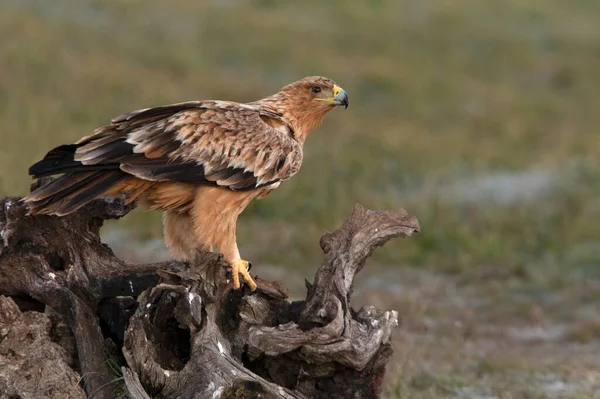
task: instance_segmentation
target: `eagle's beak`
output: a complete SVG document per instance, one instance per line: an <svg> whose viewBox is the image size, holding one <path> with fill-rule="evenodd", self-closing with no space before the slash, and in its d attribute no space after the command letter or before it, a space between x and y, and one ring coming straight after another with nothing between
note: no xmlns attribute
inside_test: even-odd
<svg viewBox="0 0 600 399"><path fill-rule="evenodd" d="M340 87L336 85L334 85L333 89L333 93L334 97L332 101L333 104L337 106L344 105L346 110L350 102L349 101L348 96L345 90Z"/></svg>

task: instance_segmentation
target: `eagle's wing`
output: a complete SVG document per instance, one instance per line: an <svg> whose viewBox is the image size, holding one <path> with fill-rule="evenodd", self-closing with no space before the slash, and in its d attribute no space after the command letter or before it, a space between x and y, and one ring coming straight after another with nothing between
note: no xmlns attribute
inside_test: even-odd
<svg viewBox="0 0 600 399"><path fill-rule="evenodd" d="M93 135L84 138L75 144L60 146L50 151L44 158L29 169L29 174L36 178L61 174L58 178L36 189L23 199L28 205L30 213L69 214L92 200L104 195L115 195L132 192L131 199L135 198L152 184L137 184L143 182L177 182L218 186L234 190L253 190L286 180L299 170L302 160L302 147L293 137L293 132L278 114L257 106L216 101L182 103L132 112L113 119L111 124L97 129Z"/></svg>
<svg viewBox="0 0 600 399"><path fill-rule="evenodd" d="M301 146L283 129L274 129L271 125L281 125L280 116L254 106L229 102L208 101L204 102L190 102L137 111L114 118L111 124L96 130L95 134L78 141L74 156L74 161L90 168L114 165L124 172L145 180L158 181L172 181L216 185L235 190L249 190L285 180L298 171L302 160Z"/></svg>

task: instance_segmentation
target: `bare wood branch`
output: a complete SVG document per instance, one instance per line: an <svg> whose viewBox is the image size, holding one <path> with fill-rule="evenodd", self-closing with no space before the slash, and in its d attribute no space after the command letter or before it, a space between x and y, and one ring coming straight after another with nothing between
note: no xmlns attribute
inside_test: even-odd
<svg viewBox="0 0 600 399"><path fill-rule="evenodd" d="M397 236L408 236L419 230L418 221L404 211L367 211L357 205L339 229L322 237L321 245L326 257L308 290L306 301L289 303L285 289L278 283L256 279L260 286L255 293L245 290L232 291L226 279L226 267L219 255L203 253L195 265L172 262L142 265L129 264L116 258L110 249L100 243L99 230L104 220L124 216L130 209L121 202L98 200L73 215L61 218L45 216L27 216L19 199L9 198L0 203L0 294L18 297L33 310L38 301L52 307L65 316L74 334L80 367L86 381L86 390L96 398L111 397L110 385L115 379L108 369L104 351L104 340L108 338L123 345L125 390L133 397L158 396L168 398L239 398L252 397L275 398L374 398L378 396L387 361L391 355L390 336L398 321L397 312L365 307L356 312L349 305L353 280L374 248Z"/></svg>
<svg viewBox="0 0 600 399"><path fill-rule="evenodd" d="M128 395L129 395L130 399L151 399L145 391L139 379L138 374L126 367L122 367L121 370L122 371Z"/></svg>

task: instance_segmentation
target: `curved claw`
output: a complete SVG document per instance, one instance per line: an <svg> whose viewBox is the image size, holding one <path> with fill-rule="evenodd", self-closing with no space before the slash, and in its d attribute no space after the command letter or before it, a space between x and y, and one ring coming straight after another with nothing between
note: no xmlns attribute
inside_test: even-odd
<svg viewBox="0 0 600 399"><path fill-rule="evenodd" d="M242 275L246 283L252 291L256 290L257 285L252 278L248 272L250 268L250 263L244 260L239 259L231 264L232 269L233 285L234 289L239 289L241 285L239 275Z"/></svg>

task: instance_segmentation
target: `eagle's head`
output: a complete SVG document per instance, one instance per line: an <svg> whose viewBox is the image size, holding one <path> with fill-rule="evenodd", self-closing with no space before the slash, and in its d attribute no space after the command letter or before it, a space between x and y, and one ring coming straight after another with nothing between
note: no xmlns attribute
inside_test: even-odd
<svg viewBox="0 0 600 399"><path fill-rule="evenodd" d="M343 106L347 108L349 104L348 96L346 92L332 80L328 78L319 76L307 77L287 85L282 88L279 94L289 97L292 103L296 105L308 108L322 109L326 112L337 106Z"/></svg>
<svg viewBox="0 0 600 399"><path fill-rule="evenodd" d="M347 108L349 104L349 100L346 91L339 86L332 80L328 78L319 76L314 76L310 77L306 77L283 87L278 93L263 100L280 113L287 119L294 129L299 137L303 138L321 123L327 113L337 106L343 106Z"/></svg>

